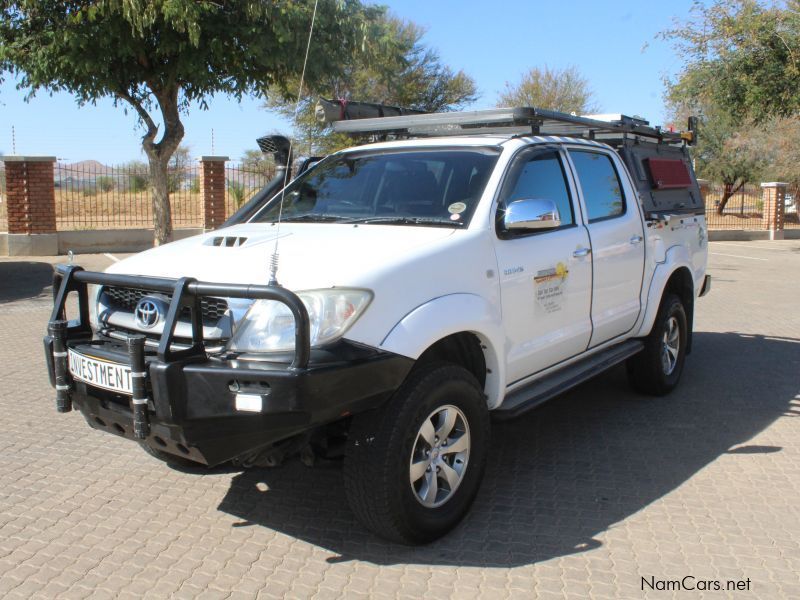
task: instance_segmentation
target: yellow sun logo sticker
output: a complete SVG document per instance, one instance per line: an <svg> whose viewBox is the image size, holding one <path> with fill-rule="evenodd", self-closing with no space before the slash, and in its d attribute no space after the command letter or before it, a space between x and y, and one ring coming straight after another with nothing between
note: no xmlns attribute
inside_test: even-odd
<svg viewBox="0 0 800 600"><path fill-rule="evenodd" d="M556 266L556 274L562 281L566 279L568 275L569 271L565 263L559 262Z"/></svg>

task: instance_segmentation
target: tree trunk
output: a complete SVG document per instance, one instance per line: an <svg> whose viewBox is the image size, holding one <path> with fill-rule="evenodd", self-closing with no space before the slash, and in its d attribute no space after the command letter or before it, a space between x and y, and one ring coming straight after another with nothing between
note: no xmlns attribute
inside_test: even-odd
<svg viewBox="0 0 800 600"><path fill-rule="evenodd" d="M127 102L134 108L147 129L142 139L142 147L148 158L151 178L155 245L161 245L170 241L172 236L172 227L168 180L168 163L184 137L184 128L180 120L178 101L179 87L176 85L161 87L149 83L150 89L158 104L164 123L164 133L159 142L155 141L159 128L146 109L142 96L132 94L128 89L120 88L117 92L117 97Z"/></svg>
<svg viewBox="0 0 800 600"><path fill-rule="evenodd" d="M152 188L152 196L154 231L155 245L161 245L172 240L172 224L168 185L168 160L155 157L151 157L149 162Z"/></svg>
<svg viewBox="0 0 800 600"><path fill-rule="evenodd" d="M723 215L724 210L729 200L743 187L745 182L743 181L734 187L734 183L724 183L724 192L716 211L718 215Z"/></svg>

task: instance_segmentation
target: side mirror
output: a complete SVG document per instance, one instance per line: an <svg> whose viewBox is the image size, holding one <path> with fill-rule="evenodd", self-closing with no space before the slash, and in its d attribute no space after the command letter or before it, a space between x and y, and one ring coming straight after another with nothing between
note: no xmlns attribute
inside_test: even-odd
<svg viewBox="0 0 800 600"><path fill-rule="evenodd" d="M510 202L506 209L503 218L504 229L508 231L556 229L561 226L560 214L554 201L545 199L521 199Z"/></svg>

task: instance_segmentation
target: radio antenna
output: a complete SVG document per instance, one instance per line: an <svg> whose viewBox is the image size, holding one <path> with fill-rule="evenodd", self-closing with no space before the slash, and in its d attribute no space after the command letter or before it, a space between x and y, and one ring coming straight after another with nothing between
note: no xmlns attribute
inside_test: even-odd
<svg viewBox="0 0 800 600"><path fill-rule="evenodd" d="M280 231L285 193L285 188L288 183L289 173L291 165L287 164L287 167L284 172L284 178L279 205L279 210L274 248L270 263L270 272L268 285L275 286L279 286L277 279L277 274L279 263L279 247ZM305 75L318 5L318 0L315 0L301 75L296 103L293 118L296 123L303 89ZM291 161L292 157L293 135L289 141L289 151L287 161Z"/></svg>

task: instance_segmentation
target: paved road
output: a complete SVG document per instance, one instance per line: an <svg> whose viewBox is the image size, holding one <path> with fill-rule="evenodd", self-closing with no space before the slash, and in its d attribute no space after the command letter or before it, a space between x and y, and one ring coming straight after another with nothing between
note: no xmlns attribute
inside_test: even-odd
<svg viewBox="0 0 800 600"><path fill-rule="evenodd" d="M308 469L296 462L275 470L180 472L147 457L133 443L88 429L79 414L57 415L43 369L40 341L49 308L49 265L39 261L4 260L0 269L0 598L154 597L279 598L392 597L469 598L473 597L668 598L675 592L642 590L642 578L663 589L667 580L740 580L750 588L736 597L800 598L800 242L712 243L713 293L698 304L695 345L679 390L666 399L641 398L627 389L623 368L612 371L519 420L496 427L487 478L470 516L451 536L429 546L415 549L389 545L362 531L347 508L338 468ZM85 259L95 268L108 261L102 256ZM727 592L709 592L704 597L727 597Z"/></svg>

